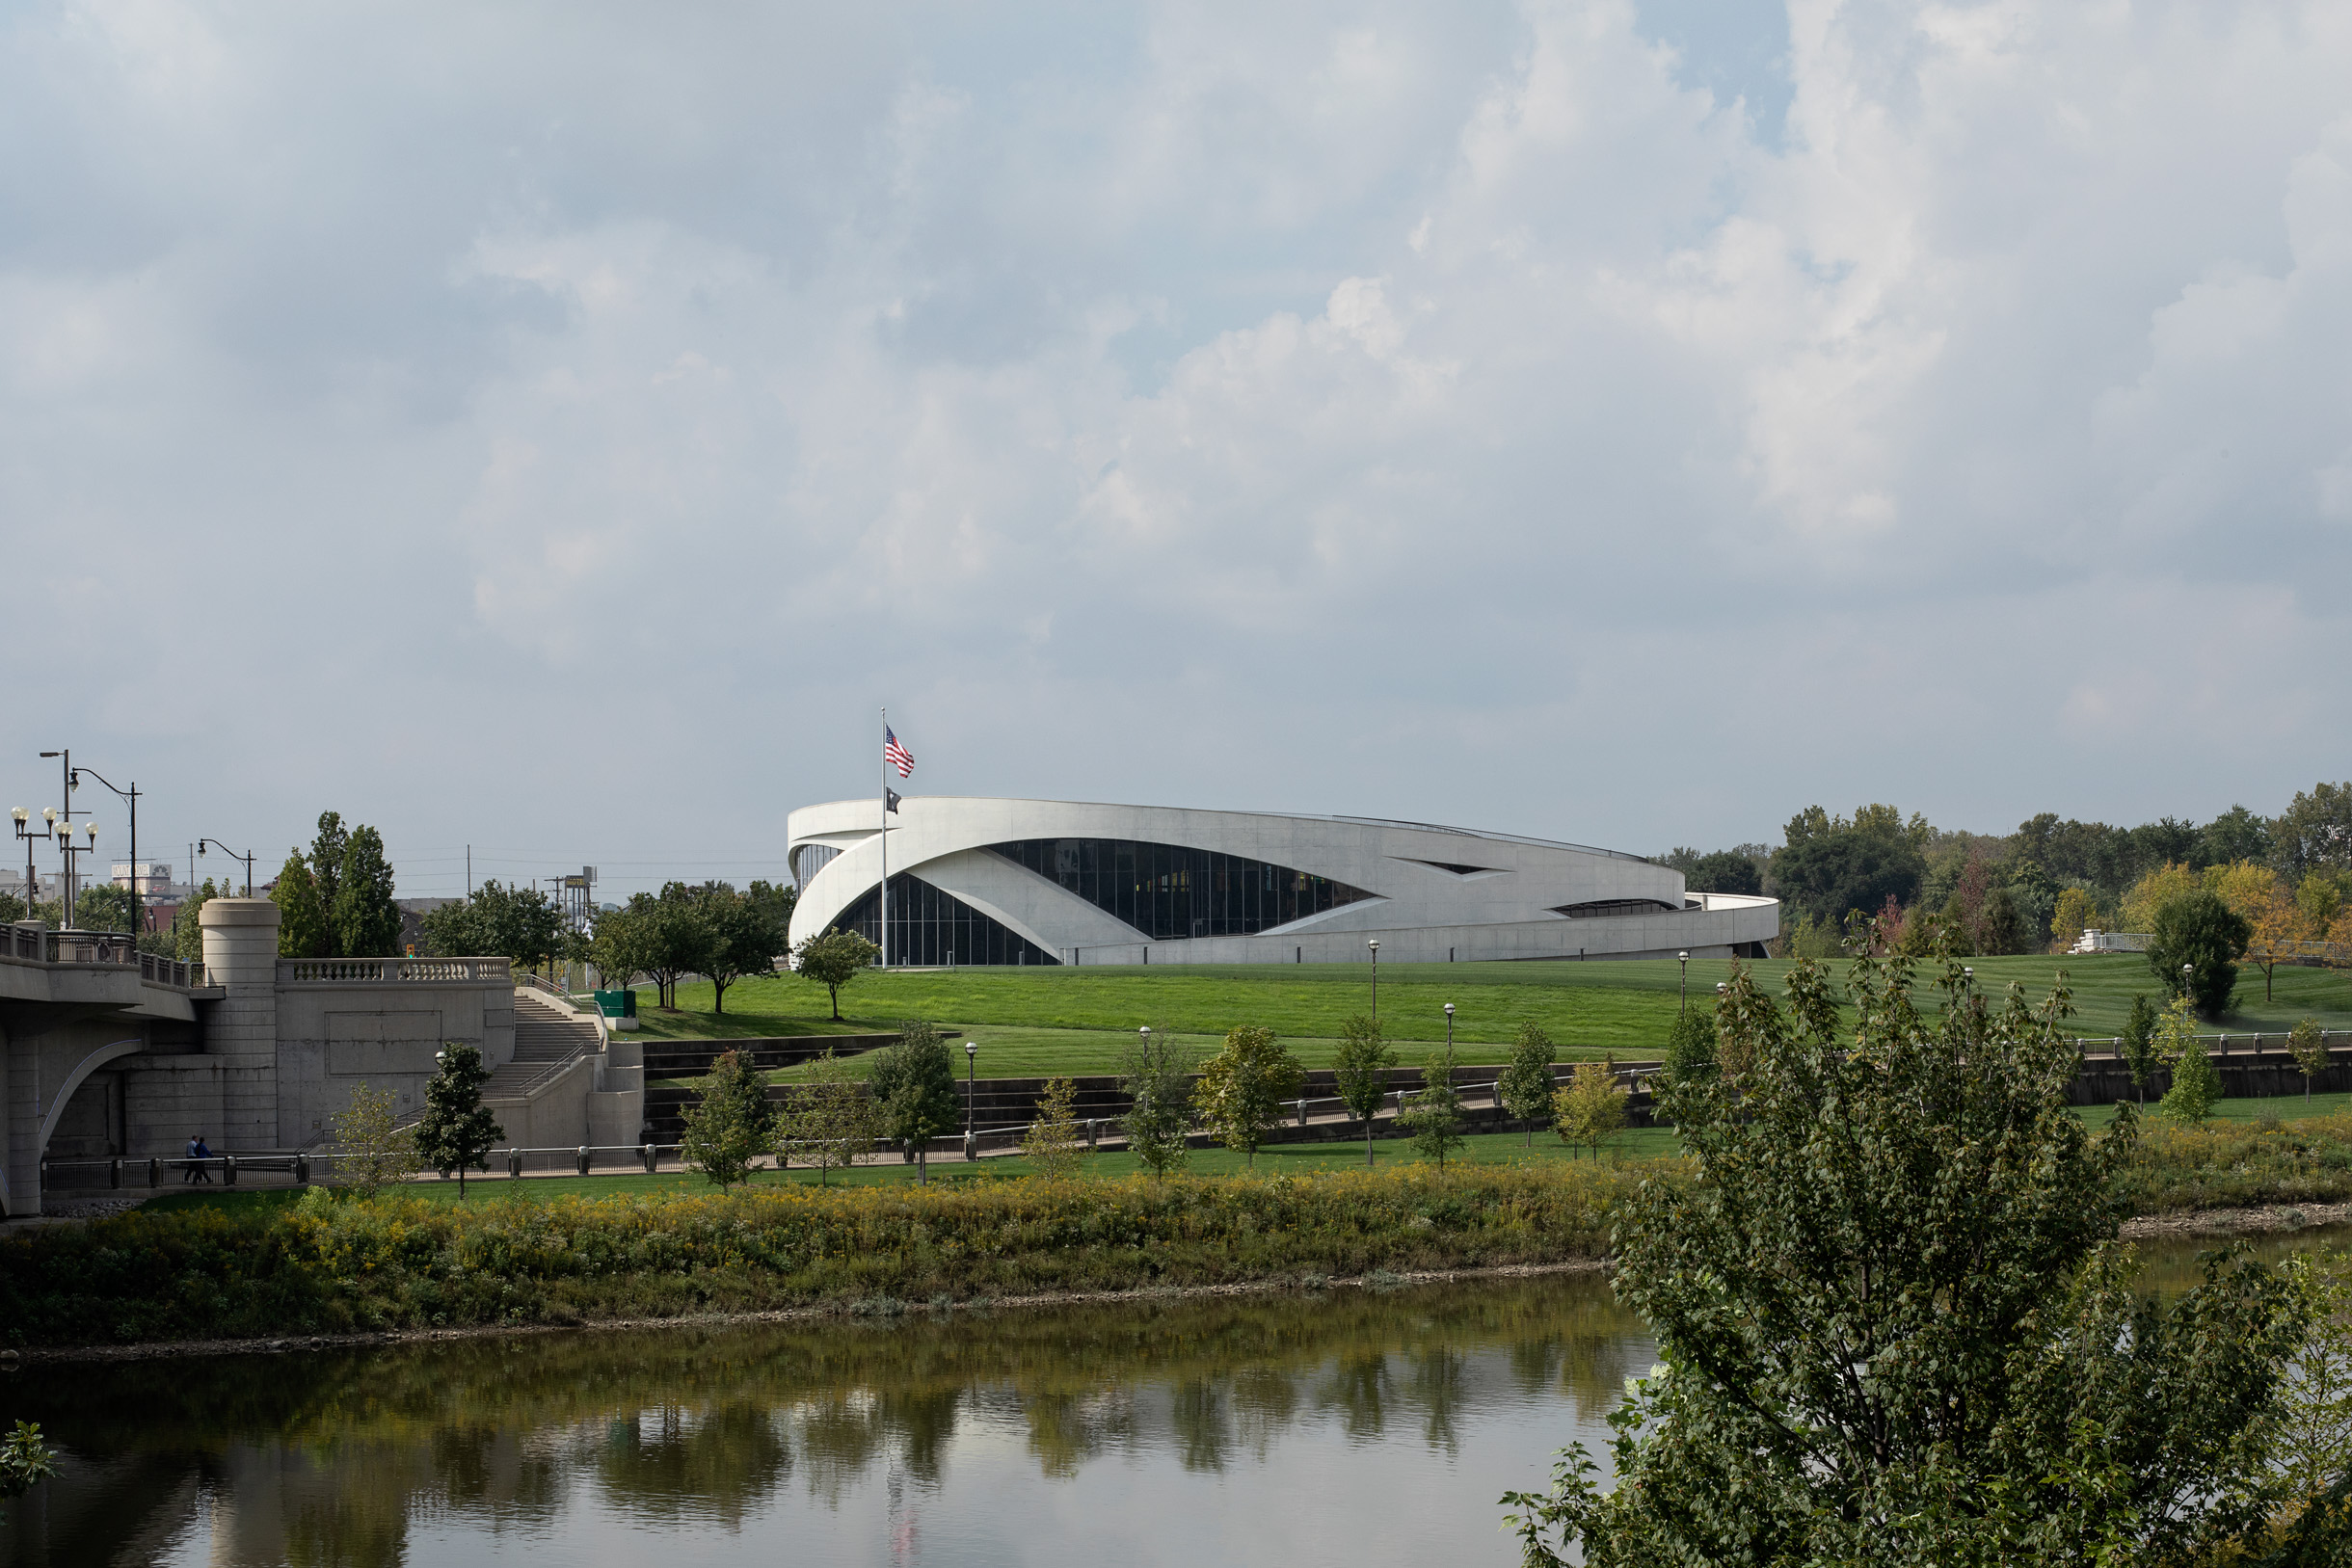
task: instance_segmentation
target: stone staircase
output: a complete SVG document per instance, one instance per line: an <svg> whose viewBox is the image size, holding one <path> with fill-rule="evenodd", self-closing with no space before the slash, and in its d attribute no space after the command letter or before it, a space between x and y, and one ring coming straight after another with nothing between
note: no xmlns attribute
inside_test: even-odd
<svg viewBox="0 0 2352 1568"><path fill-rule="evenodd" d="M494 1070L483 1091L484 1100L521 1099L533 1083L573 1058L601 1049L601 1032L596 1023L518 987L514 1000L515 1050L512 1060Z"/></svg>

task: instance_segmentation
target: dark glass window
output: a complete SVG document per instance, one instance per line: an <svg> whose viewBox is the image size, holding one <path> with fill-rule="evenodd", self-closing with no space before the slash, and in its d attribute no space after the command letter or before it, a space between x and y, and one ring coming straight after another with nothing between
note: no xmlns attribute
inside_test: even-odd
<svg viewBox="0 0 2352 1568"><path fill-rule="evenodd" d="M1335 880L1220 852L1170 844L1094 838L1047 838L998 843L987 847L1092 903L1155 941L1254 934L1375 895Z"/></svg>
<svg viewBox="0 0 2352 1568"><path fill-rule="evenodd" d="M1672 912L1677 906L1654 899L1620 899L1592 901L1565 906L1553 907L1552 912L1570 918L1607 917L1654 914L1662 911Z"/></svg>
<svg viewBox="0 0 2352 1568"><path fill-rule="evenodd" d="M910 874L900 873L890 878L890 961L921 966L958 965L1055 965L1059 959L949 893ZM880 890L876 888L850 905L833 923L841 929L855 931L880 945Z"/></svg>
<svg viewBox="0 0 2352 1568"><path fill-rule="evenodd" d="M820 844L804 844L792 853L791 864L797 890L805 891L810 881L841 852L836 846Z"/></svg>

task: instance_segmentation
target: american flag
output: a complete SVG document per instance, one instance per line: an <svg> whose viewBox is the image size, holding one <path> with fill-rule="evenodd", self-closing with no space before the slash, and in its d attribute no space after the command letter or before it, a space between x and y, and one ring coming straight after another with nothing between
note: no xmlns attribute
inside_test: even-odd
<svg viewBox="0 0 2352 1568"><path fill-rule="evenodd" d="M895 736L894 731L886 726L886 740L884 755L886 762L895 768L902 779L910 777L915 762L911 755Z"/></svg>

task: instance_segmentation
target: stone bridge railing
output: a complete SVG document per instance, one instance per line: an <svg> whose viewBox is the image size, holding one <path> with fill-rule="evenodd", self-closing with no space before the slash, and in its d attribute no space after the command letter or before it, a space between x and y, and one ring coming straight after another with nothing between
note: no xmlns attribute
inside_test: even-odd
<svg viewBox="0 0 2352 1568"><path fill-rule="evenodd" d="M281 959L277 962L278 984L334 984L441 983L470 981L512 981L512 960L502 957L422 958L407 957L345 959Z"/></svg>
<svg viewBox="0 0 2352 1568"><path fill-rule="evenodd" d="M41 925L28 923L0 926L0 956L49 964L103 964L136 968L143 980L182 990L200 989L206 984L203 964L137 950L134 938L124 933L72 930L53 931Z"/></svg>

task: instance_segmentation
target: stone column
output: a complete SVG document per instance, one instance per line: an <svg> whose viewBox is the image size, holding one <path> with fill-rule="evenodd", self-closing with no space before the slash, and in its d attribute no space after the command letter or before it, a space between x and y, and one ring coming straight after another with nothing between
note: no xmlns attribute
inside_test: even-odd
<svg viewBox="0 0 2352 1568"><path fill-rule="evenodd" d="M277 1088L278 999L276 988L280 910L266 898L214 898L203 903L199 914L207 984L227 990L226 998L210 1005L203 1031L205 1053L220 1060L224 1123L209 1138L214 1149L241 1152L280 1148Z"/></svg>

